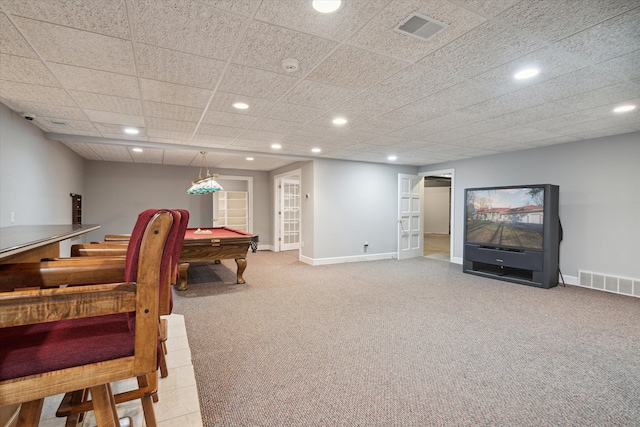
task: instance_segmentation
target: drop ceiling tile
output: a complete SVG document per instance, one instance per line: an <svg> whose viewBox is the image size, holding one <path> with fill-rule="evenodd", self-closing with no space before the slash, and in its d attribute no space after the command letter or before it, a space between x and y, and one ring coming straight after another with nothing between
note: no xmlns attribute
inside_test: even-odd
<svg viewBox="0 0 640 427"><path fill-rule="evenodd" d="M348 88L362 90L381 82L406 67L407 63L349 46L341 46L338 50L325 60L307 76L307 78L325 83Z"/></svg>
<svg viewBox="0 0 640 427"><path fill-rule="evenodd" d="M19 28L42 58L47 61L84 67L128 75L136 75L135 62L133 56L133 49L130 41L122 39L50 24L40 21L21 18L15 18ZM96 52L101 52L97 56Z"/></svg>
<svg viewBox="0 0 640 427"><path fill-rule="evenodd" d="M573 133L570 135L575 137L579 140L597 138L628 133L637 132L637 129L629 127L609 127L605 128L597 129L577 133Z"/></svg>
<svg viewBox="0 0 640 427"><path fill-rule="evenodd" d="M403 70L372 88L371 90L389 97L403 100L408 102L412 102L447 88L461 82L463 79L455 74L445 73L418 65L414 65Z"/></svg>
<svg viewBox="0 0 640 427"><path fill-rule="evenodd" d="M640 96L640 86L626 83L621 83L588 91L556 100L553 104L558 105L576 111L628 100Z"/></svg>
<svg viewBox="0 0 640 427"><path fill-rule="evenodd" d="M239 14L247 16L251 16L261 1L255 0L200 0L200 2L206 4L222 9Z"/></svg>
<svg viewBox="0 0 640 427"><path fill-rule="evenodd" d="M368 91L361 93L342 104L339 108L347 114L352 114L365 115L374 118L386 114L399 108L406 104L406 101L395 99L373 91Z"/></svg>
<svg viewBox="0 0 640 427"><path fill-rule="evenodd" d="M183 106L147 101L143 101L145 116L185 121L198 122L203 112L202 108L187 107Z"/></svg>
<svg viewBox="0 0 640 427"><path fill-rule="evenodd" d="M52 23L64 26L126 39L130 38L127 12L125 3L120 1L106 2L102 0L84 0L80 2L72 2L61 0L33 1L11 0L2 0L3 8L10 14ZM97 9L101 13L96 13Z"/></svg>
<svg viewBox="0 0 640 427"><path fill-rule="evenodd" d="M534 133L538 133L538 129L524 127L522 126L517 126L513 127L510 127L486 133L483 136L491 138L509 141L510 140L522 136L527 136Z"/></svg>
<svg viewBox="0 0 640 427"><path fill-rule="evenodd" d="M538 1L522 1L498 15L498 18L519 29L530 33L546 41L553 42L574 34L633 8L638 6L636 2L627 0L589 1L553 0L540 0Z"/></svg>
<svg viewBox="0 0 640 427"><path fill-rule="evenodd" d="M446 114L446 110L442 110L440 106L436 103L420 100L406 105L381 116L382 118L406 125L411 125L435 118Z"/></svg>
<svg viewBox="0 0 640 427"><path fill-rule="evenodd" d="M151 129L147 129L148 136L150 141L153 140L159 142L167 142L172 143L187 144L190 139L192 134L187 132L181 132L166 130Z"/></svg>
<svg viewBox="0 0 640 427"><path fill-rule="evenodd" d="M204 108L212 95L212 91L188 86L146 79L140 79L141 85L142 98L146 101L153 101L163 103L180 105L190 107L197 107Z"/></svg>
<svg viewBox="0 0 640 427"><path fill-rule="evenodd" d="M164 149L144 147L142 152L137 152L133 151L133 146L127 148L134 163L155 164L163 164L164 153L165 151Z"/></svg>
<svg viewBox="0 0 640 427"><path fill-rule="evenodd" d="M587 61L598 63L637 50L640 40L638 22L640 22L640 7L627 13L610 19L555 43L559 48L578 56Z"/></svg>
<svg viewBox="0 0 640 427"><path fill-rule="evenodd" d="M298 129L291 134L295 135L299 135L315 137L326 138L336 132L336 129L312 124L308 124Z"/></svg>
<svg viewBox="0 0 640 427"><path fill-rule="evenodd" d="M136 77L92 69L53 63L48 64L52 72L64 87L69 90L76 90L94 93L131 98L140 98L140 91L138 85L138 80Z"/></svg>
<svg viewBox="0 0 640 427"><path fill-rule="evenodd" d="M107 144L103 144L87 143L86 145L90 148L104 161L111 161L131 163L134 162L126 146L122 145Z"/></svg>
<svg viewBox="0 0 640 427"><path fill-rule="evenodd" d="M202 88L215 89L225 70L226 64L222 61L147 45L139 44L136 51L139 75L144 78Z"/></svg>
<svg viewBox="0 0 640 427"><path fill-rule="evenodd" d="M135 2L132 13L137 26L136 38L138 42L225 61L229 59L234 45L247 21L247 18L202 4L195 1L182 1L174 0L170 1L140 0Z"/></svg>
<svg viewBox="0 0 640 427"><path fill-rule="evenodd" d="M13 101L32 102L44 104L56 105L72 107L76 106L73 101L62 88L59 88L14 82L9 82L0 80L0 98L5 98Z"/></svg>
<svg viewBox="0 0 640 427"><path fill-rule="evenodd" d="M394 2L389 4L350 39L348 43L364 47L365 49L410 61L417 61L428 53L434 51L451 42L485 21L483 17L445 0L433 0L428 2L417 0L410 1ZM393 29L415 11L449 25L448 27L427 40L420 39L399 33Z"/></svg>
<svg viewBox="0 0 640 427"><path fill-rule="evenodd" d="M27 111L38 116L59 119L86 120L87 118L84 114L81 109L73 107L68 107L56 105L43 104L35 102L29 102L5 99L0 98L0 101L12 110L16 112L23 112Z"/></svg>
<svg viewBox="0 0 640 427"><path fill-rule="evenodd" d="M88 147L86 143L81 142L77 142L61 141L63 144L78 154L82 157L88 160L102 160L90 147Z"/></svg>
<svg viewBox="0 0 640 427"><path fill-rule="evenodd" d="M108 139L119 140L129 142L134 145L138 142L145 142L150 141L148 137L145 129L140 129L141 134L133 136L131 135L123 135L122 130L114 133L106 132L101 132L102 137Z"/></svg>
<svg viewBox="0 0 640 427"><path fill-rule="evenodd" d="M502 119L516 125L520 125L542 120L572 112L576 110L560 104L553 102L539 105L512 112L499 116Z"/></svg>
<svg viewBox="0 0 640 427"><path fill-rule="evenodd" d="M225 74L225 76L218 89L223 92L267 99L277 99L281 97L295 85L299 81L298 77L276 73L266 71L235 64L231 64Z"/></svg>
<svg viewBox="0 0 640 427"><path fill-rule="evenodd" d="M401 123L383 119L384 118L376 118L349 128L356 131L375 134L379 135L383 135L400 129L407 125Z"/></svg>
<svg viewBox="0 0 640 427"><path fill-rule="evenodd" d="M512 124L510 121L501 119L500 117L490 119L474 123L463 125L455 128L455 132L470 135L478 135L499 130L508 128L512 126Z"/></svg>
<svg viewBox="0 0 640 427"><path fill-rule="evenodd" d="M285 120L301 123L307 123L317 118L322 114L323 110L316 108L297 105L280 102L276 102L270 109L262 114L266 118Z"/></svg>
<svg viewBox="0 0 640 427"><path fill-rule="evenodd" d="M286 134L292 132L301 127L300 123L274 119L267 119L263 118L258 120L250 126L250 129L257 130L261 130L280 133Z"/></svg>
<svg viewBox="0 0 640 427"><path fill-rule="evenodd" d="M142 103L139 99L129 98L100 94L71 90L67 91L78 105L85 109L105 111L117 113L141 116L143 115Z"/></svg>
<svg viewBox="0 0 640 427"><path fill-rule="evenodd" d="M248 128L258 120L258 117L242 114L229 113L220 111L208 110L203 118L202 123L212 124L222 126L228 126L238 128Z"/></svg>
<svg viewBox="0 0 640 427"><path fill-rule="evenodd" d="M243 128L239 128L202 123L197 130L197 134L202 135L208 135L224 137L229 138L236 138L243 132Z"/></svg>
<svg viewBox="0 0 640 427"><path fill-rule="evenodd" d="M245 95L216 91L209 105L209 110L212 110L257 117L263 115L274 105L274 101L261 98L252 97L248 95ZM245 110L238 110L232 106L237 102L242 102L248 104L249 108Z"/></svg>
<svg viewBox="0 0 640 427"><path fill-rule="evenodd" d="M550 138L534 141L530 143L527 143L527 145L533 147L553 145L569 142L578 141L579 139L573 136L558 136Z"/></svg>
<svg viewBox="0 0 640 427"><path fill-rule="evenodd" d="M376 136L372 138L367 139L366 142L368 144L380 146L388 146L400 144L407 141L403 138L394 137L382 135L380 136Z"/></svg>
<svg viewBox="0 0 640 427"><path fill-rule="evenodd" d="M422 140L406 140L400 143L394 144L390 148L398 152L402 152L420 150L432 146L436 144L435 142L430 142ZM372 144L374 140L371 140L366 142Z"/></svg>
<svg viewBox="0 0 640 427"><path fill-rule="evenodd" d="M254 21L250 26L237 51L232 60L235 63L265 70L272 72L298 76L303 76L319 64L331 51L337 47L338 43L300 32L258 21ZM291 73L285 71L282 66L282 61L285 57L299 60L299 69Z"/></svg>
<svg viewBox="0 0 640 427"><path fill-rule="evenodd" d="M557 100L578 94L591 91L619 83L618 79L596 69L591 67L586 67L543 82L538 83L527 88L513 93L517 94L529 93L533 96L546 101L552 101Z"/></svg>
<svg viewBox="0 0 640 427"><path fill-rule="evenodd" d="M264 140L248 139L243 138L241 139L236 139L227 147L230 149L242 150L247 151L263 150L267 150L269 146L269 142L265 142ZM287 146L283 146L278 152L281 153L285 153L289 152L289 148Z"/></svg>
<svg viewBox="0 0 640 427"><path fill-rule="evenodd" d="M198 151L184 150L164 149L163 164L168 165L182 166L186 166L191 165L194 160L200 158Z"/></svg>
<svg viewBox="0 0 640 427"><path fill-rule="evenodd" d="M128 139L131 137L125 134L123 130L124 126L120 124L106 123L94 123L96 129L103 135L109 134L114 135L119 135L119 139ZM140 125L139 129L141 133L137 136L144 137L146 134L146 130Z"/></svg>
<svg viewBox="0 0 640 427"><path fill-rule="evenodd" d="M543 45L530 38L492 22L486 22L472 30L438 50L428 55L418 62L419 64L447 73L454 73L465 78L470 78L513 60L535 50L540 49Z"/></svg>
<svg viewBox="0 0 640 427"><path fill-rule="evenodd" d="M0 79L3 80L26 83L30 83L47 86L60 87L58 82L53 75L40 60L12 55L0 54Z"/></svg>
<svg viewBox="0 0 640 427"><path fill-rule="evenodd" d="M630 80L633 79L640 78L640 50L635 50L635 51L616 57L598 64L598 67L621 78Z"/></svg>
<svg viewBox="0 0 640 427"><path fill-rule="evenodd" d="M287 134L283 132L282 133L278 132L272 132L257 130L250 129L245 131L241 134L241 138L247 140L253 140L271 142L275 142L279 140Z"/></svg>
<svg viewBox="0 0 640 427"><path fill-rule="evenodd" d="M0 53L8 54L38 59L38 57L31 47L24 38L18 31L5 14L0 12Z"/></svg>
<svg viewBox="0 0 640 427"><path fill-rule="evenodd" d="M57 126L50 126L48 127L44 126L40 126L40 123L38 123L39 127L44 130L43 131L57 134L72 135L76 135L88 137L100 137L102 136L99 132L94 130L90 130L90 126L88 125L78 128L73 128L65 127L63 132L61 127Z"/></svg>
<svg viewBox="0 0 640 427"><path fill-rule="evenodd" d="M87 109L82 110L92 122L115 124L123 126L144 127L145 123L144 117L140 116L104 111L102 111Z"/></svg>
<svg viewBox="0 0 640 427"><path fill-rule="evenodd" d="M336 107L357 94L356 90L349 89L330 85L314 81L304 80L290 91L283 99L286 103L299 104L304 106L328 109Z"/></svg>
<svg viewBox="0 0 640 427"><path fill-rule="evenodd" d="M193 137L192 141L212 148L225 148L229 146L235 139L235 138L205 134L198 131Z"/></svg>
<svg viewBox="0 0 640 427"><path fill-rule="evenodd" d="M326 143L327 139L320 137L312 136L296 134L289 134L281 139L280 142L284 145L295 145L312 146L316 146L327 147L329 144Z"/></svg>
<svg viewBox="0 0 640 427"><path fill-rule="evenodd" d="M196 128L196 123L192 122L181 121L168 119L151 117L146 117L146 124L148 129L159 130L164 130L171 131L188 133L190 134L194 132Z"/></svg>
<svg viewBox="0 0 640 427"><path fill-rule="evenodd" d="M281 0L277 1L262 1L255 19L265 22L335 40L344 40L372 17L388 1L384 0L352 0L344 2L339 13L327 15L321 14L312 9L310 2L293 0Z"/></svg>
<svg viewBox="0 0 640 427"><path fill-rule="evenodd" d="M459 3L462 3L473 9L478 10L479 12L494 16L500 13L518 3L523 0L498 0L500 1L492 0L459 0Z"/></svg>
<svg viewBox="0 0 640 427"><path fill-rule="evenodd" d="M355 131L348 129L341 129L327 136L327 139L332 140L338 141L342 141L354 143L358 143L367 141L375 137L375 134L365 133Z"/></svg>
<svg viewBox="0 0 640 427"><path fill-rule="evenodd" d="M567 59L567 56L553 48L542 48L500 66L482 74L475 76L471 81L492 91L496 96L511 92L529 86L584 68L584 64ZM514 73L527 68L538 68L541 73L532 78L520 80L514 78Z"/></svg>

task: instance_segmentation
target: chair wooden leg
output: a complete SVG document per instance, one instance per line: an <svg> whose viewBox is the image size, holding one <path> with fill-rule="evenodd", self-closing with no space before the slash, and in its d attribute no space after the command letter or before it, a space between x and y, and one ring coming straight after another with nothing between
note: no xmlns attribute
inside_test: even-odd
<svg viewBox="0 0 640 427"><path fill-rule="evenodd" d="M156 427L157 425L155 414L153 406L153 396L157 396L157 393L149 393L142 396L141 400L143 408L143 415L144 413L146 427ZM146 388L155 383L157 385L157 372L145 376L141 376L137 378L138 384L140 388ZM155 389L157 390L157 386Z"/></svg>
<svg viewBox="0 0 640 427"><path fill-rule="evenodd" d="M113 395L110 384L104 384L99 386L95 386L90 388L91 397L93 402L93 407L97 425L101 427L119 427L120 425Z"/></svg>
<svg viewBox="0 0 640 427"><path fill-rule="evenodd" d="M67 404L72 406L77 405L87 400L88 396L87 389L83 390L80 390L69 393L66 393L60 406ZM76 427L81 424L84 418L85 413L83 412L68 414L65 424L65 427ZM62 415L56 414L58 416Z"/></svg>
<svg viewBox="0 0 640 427"><path fill-rule="evenodd" d="M20 409L17 426L22 427L37 427L39 423L44 401L44 399L39 399L32 401L23 403Z"/></svg>

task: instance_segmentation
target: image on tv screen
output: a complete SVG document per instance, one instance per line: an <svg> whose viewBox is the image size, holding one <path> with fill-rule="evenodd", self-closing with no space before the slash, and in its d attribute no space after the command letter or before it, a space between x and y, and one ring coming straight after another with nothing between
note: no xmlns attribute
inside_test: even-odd
<svg viewBox="0 0 640 427"><path fill-rule="evenodd" d="M544 197L544 187L524 187L517 188L466 190L466 242L491 246L534 249L543 249Z"/></svg>

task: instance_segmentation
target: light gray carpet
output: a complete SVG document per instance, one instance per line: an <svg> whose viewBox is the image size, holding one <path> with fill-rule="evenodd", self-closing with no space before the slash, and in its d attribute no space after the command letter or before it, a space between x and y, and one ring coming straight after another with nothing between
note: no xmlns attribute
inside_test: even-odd
<svg viewBox="0 0 640 427"><path fill-rule="evenodd" d="M204 266L213 272L211 283L194 283L186 292L175 292L175 312L185 316L205 426L640 426L640 299L569 286L545 290L461 273L461 266L424 258L356 263L311 267L296 260L297 253L258 252L248 254L245 286L235 284L235 262Z"/></svg>

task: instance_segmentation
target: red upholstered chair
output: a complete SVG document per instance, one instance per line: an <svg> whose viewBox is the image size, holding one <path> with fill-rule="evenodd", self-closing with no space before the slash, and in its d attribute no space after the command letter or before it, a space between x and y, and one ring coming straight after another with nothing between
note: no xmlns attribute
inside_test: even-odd
<svg viewBox="0 0 640 427"><path fill-rule="evenodd" d="M17 290L9 291L6 282L0 286L6 292L0 292L0 405L22 404L18 425L37 426L45 397L77 390L89 389L92 399L89 409L94 410L98 426L119 426L111 382L136 377L143 387L157 371L158 343L158 306L161 276L167 273L175 243L180 237L176 231L179 224L177 212L167 210L148 210L140 214L127 249L126 262L124 266L124 282L45 289L24 288L25 283L17 284ZM33 285L37 287L65 284L87 284L89 274L84 265L62 261L62 272L42 267ZM153 413L150 393L143 401L146 418L148 409ZM112 274L103 272L97 275L100 281ZM94 267L103 261L93 261Z"/></svg>

